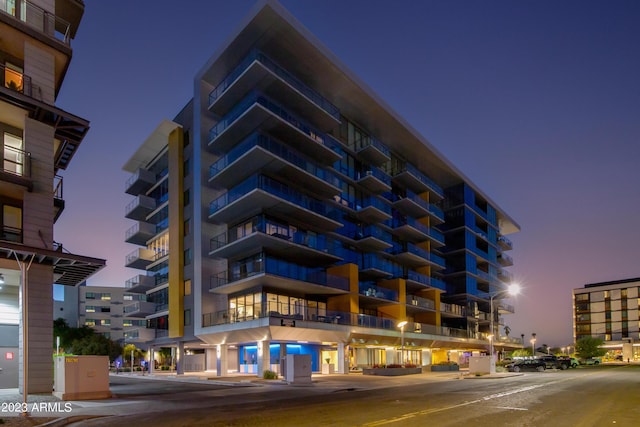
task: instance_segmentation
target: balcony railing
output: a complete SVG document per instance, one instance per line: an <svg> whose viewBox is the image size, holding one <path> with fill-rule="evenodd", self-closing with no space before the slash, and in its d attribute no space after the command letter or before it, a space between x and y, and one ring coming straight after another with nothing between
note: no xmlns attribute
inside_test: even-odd
<svg viewBox="0 0 640 427"><path fill-rule="evenodd" d="M326 205L320 201L305 195L281 183L263 175L253 175L240 184L230 190L211 202L209 206L209 214L210 216L227 206L233 203L253 190L260 189L272 195L283 199L296 205L314 212L323 216L327 215Z"/></svg>
<svg viewBox="0 0 640 427"><path fill-rule="evenodd" d="M209 179L214 177L228 166L245 154L254 147L260 147L282 159L300 168L322 180L340 189L341 184L340 180L332 173L308 161L303 157L290 149L285 145L271 138L261 134L254 133L237 145L224 156L211 165L209 169Z"/></svg>
<svg viewBox="0 0 640 427"><path fill-rule="evenodd" d="M432 300L417 296L413 295L407 295L406 297L407 305L410 305L428 309L435 310L435 302Z"/></svg>
<svg viewBox="0 0 640 427"><path fill-rule="evenodd" d="M31 153L25 151L5 144L4 148L2 171L16 176L29 178L31 174Z"/></svg>
<svg viewBox="0 0 640 427"><path fill-rule="evenodd" d="M412 270L409 270L406 276L406 279L427 286L435 288L446 291L446 284L442 280L435 278L416 272Z"/></svg>
<svg viewBox="0 0 640 427"><path fill-rule="evenodd" d="M399 295L397 291L383 287L378 285L374 282L360 282L359 285L359 294L370 297L374 297L379 299L383 299L391 301L399 301Z"/></svg>
<svg viewBox="0 0 640 427"><path fill-rule="evenodd" d="M325 269L321 268L312 268L266 256L263 256L264 260L257 264L252 262L251 266L254 270L240 272L235 270L231 271L223 271L217 274L211 276L210 290L222 286L260 274L267 274L311 283L345 291L349 290L349 283L347 278L327 274Z"/></svg>
<svg viewBox="0 0 640 427"><path fill-rule="evenodd" d="M7 14L25 23L29 26L39 31L68 45L70 42L70 24L61 18L26 0L0 1L0 2L0 12Z"/></svg>
<svg viewBox="0 0 640 427"><path fill-rule="evenodd" d="M0 228L0 240L17 243L22 243L23 239L23 231L21 228L17 228L3 225Z"/></svg>
<svg viewBox="0 0 640 427"><path fill-rule="evenodd" d="M335 151L340 149L339 145L331 138L327 137L324 133L314 128L285 109L278 104L259 92L253 90L234 107L215 125L209 130L209 141L212 142L229 127L253 105L257 104L274 114L287 123L292 126L310 139Z"/></svg>
<svg viewBox="0 0 640 427"><path fill-rule="evenodd" d="M228 76L223 79L209 95L209 105L213 104L251 65L255 61L257 61L299 92L337 120L340 121L340 113L337 107L336 107L327 100L305 84L299 80L286 70L277 64L265 55L257 50L252 50Z"/></svg>
<svg viewBox="0 0 640 427"><path fill-rule="evenodd" d="M416 179L421 182L432 190L436 194L440 197L443 197L444 195L443 189L432 180L410 163L405 163L403 167L393 172L395 176L396 175L406 172L413 176Z"/></svg>
<svg viewBox="0 0 640 427"><path fill-rule="evenodd" d="M298 321L309 322L309 328L314 323L329 323L351 327L355 326L364 328L381 329L395 332L399 337L401 333L397 326L399 320L358 313L318 309L318 307L298 306L292 312L289 305L278 309L278 306L271 306L253 311L251 315L238 315L237 310L226 310L202 314L202 326L207 327L245 322L263 318L287 319ZM409 322L404 329L405 333L437 335L450 337L465 338L469 335L467 330L414 322Z"/></svg>
<svg viewBox="0 0 640 427"><path fill-rule="evenodd" d="M336 254L341 246L340 242L321 234L304 232L287 228L280 223L277 223L263 217L257 217L252 220L243 223L213 237L210 241L210 251L214 251L246 237L259 232L320 251L329 253Z"/></svg>

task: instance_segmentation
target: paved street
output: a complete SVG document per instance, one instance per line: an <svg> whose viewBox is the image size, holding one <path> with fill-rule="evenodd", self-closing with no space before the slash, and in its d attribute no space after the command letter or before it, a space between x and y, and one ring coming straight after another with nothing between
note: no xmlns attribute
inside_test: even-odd
<svg viewBox="0 0 640 427"><path fill-rule="evenodd" d="M179 381L165 377L144 378L121 375L111 377L111 390L117 396L107 401L72 402L73 410L66 416L109 415L73 424L79 426L110 426L122 424L142 426L386 426L424 425L452 426L461 424L503 426L636 426L640 415L637 403L637 392L640 388L640 366L599 366L560 371L553 370L489 378L461 377L453 373L431 373L401 377L375 377L359 375L314 376L314 384L306 386L287 385L280 381L264 381L251 377L226 378L222 381L189 377Z"/></svg>

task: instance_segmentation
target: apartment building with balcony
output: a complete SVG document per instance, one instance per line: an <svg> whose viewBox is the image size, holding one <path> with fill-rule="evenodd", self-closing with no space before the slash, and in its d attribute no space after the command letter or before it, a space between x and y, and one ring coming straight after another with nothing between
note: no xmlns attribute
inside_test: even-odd
<svg viewBox="0 0 640 427"><path fill-rule="evenodd" d="M130 312L125 312L124 306L133 307L136 301L143 299L141 295L129 293L125 287L97 286L87 286L85 282L75 287L65 287L64 300L55 302L54 309L54 319L61 318L65 319L70 327L88 326L95 330L95 332L123 345L134 344L139 347L144 347L145 343L153 338L151 329L146 328L146 320L142 317L133 317Z"/></svg>
<svg viewBox="0 0 640 427"><path fill-rule="evenodd" d="M574 342L584 337L593 337L603 339L605 348L612 354L621 355L624 360L640 360L640 278L628 279L588 284L580 288L573 289L573 320Z"/></svg>
<svg viewBox="0 0 640 427"><path fill-rule="evenodd" d="M153 313L144 313L156 336L149 347L175 347L185 366L201 366L223 375L228 371L261 373L265 369L277 370L286 353L311 353L313 371L320 371L327 360L339 373L375 364L409 362L420 365L462 359L472 352L489 350L490 298L496 298L494 338L499 335L500 315L514 312L503 300L512 259L505 253L513 247L506 235L517 232L520 226L365 85L277 2L267 0L257 4L243 25L195 76L193 97L173 120L163 120L123 167L131 174L124 189L133 197L124 214L134 222L124 239L138 246L126 257L125 264L138 270L129 288L153 303ZM521 347L505 340L505 347ZM408 321L402 331L397 325Z"/></svg>
<svg viewBox="0 0 640 427"><path fill-rule="evenodd" d="M53 226L65 208L61 171L66 169L89 129L89 121L56 107L56 99L72 57L71 41L75 36L84 11L84 3L79 0L46 0L40 1L17 0L0 2L0 173L0 275L2 279L3 310L11 312L9 316L0 316L3 320L2 330L20 345L10 352L17 353L8 369L18 373L5 387L20 387L22 393L50 393L53 376L51 353L53 347L52 326L53 307L52 288L53 283L72 286L80 283L106 265L104 260L70 253L53 240Z"/></svg>

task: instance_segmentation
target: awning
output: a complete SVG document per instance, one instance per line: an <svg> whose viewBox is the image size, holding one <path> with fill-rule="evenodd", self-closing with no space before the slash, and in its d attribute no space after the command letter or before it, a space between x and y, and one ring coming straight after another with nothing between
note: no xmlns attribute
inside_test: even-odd
<svg viewBox="0 0 640 427"><path fill-rule="evenodd" d="M106 261L103 259L95 258L63 252L61 246L59 250L47 249L9 242L4 241L0 241L0 256L10 259L16 259L22 262L29 262L33 256L33 263L53 266L54 278L54 283L69 286L75 286L85 281L91 276L106 266Z"/></svg>

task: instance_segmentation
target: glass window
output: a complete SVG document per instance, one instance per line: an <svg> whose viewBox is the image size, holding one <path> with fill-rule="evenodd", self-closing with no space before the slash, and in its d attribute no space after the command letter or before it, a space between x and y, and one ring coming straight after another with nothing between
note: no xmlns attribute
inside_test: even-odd
<svg viewBox="0 0 640 427"><path fill-rule="evenodd" d="M191 264L192 260L192 254L191 249L186 249L184 252L184 265L186 266Z"/></svg>
<svg viewBox="0 0 640 427"><path fill-rule="evenodd" d="M187 326L191 325L191 311L190 309L186 309L184 312L184 325Z"/></svg>
<svg viewBox="0 0 640 427"><path fill-rule="evenodd" d="M95 313L96 309L96 307L94 306L86 306L85 311L87 313Z"/></svg>
<svg viewBox="0 0 640 427"><path fill-rule="evenodd" d="M186 206L188 206L190 202L190 189L189 191L188 189L184 191L183 201L183 205Z"/></svg>
<svg viewBox="0 0 640 427"><path fill-rule="evenodd" d="M191 281L192 280L188 279L184 281L184 295L191 295Z"/></svg>
<svg viewBox="0 0 640 427"><path fill-rule="evenodd" d="M8 88L16 91L23 92L23 68L13 64L7 62L5 65L5 70L4 85Z"/></svg>
<svg viewBox="0 0 640 427"><path fill-rule="evenodd" d="M184 236L188 236L190 233L190 219L188 219L184 221L184 233L183 231Z"/></svg>
<svg viewBox="0 0 640 427"><path fill-rule="evenodd" d="M103 293L101 296L101 300L111 300L111 294L109 293Z"/></svg>
<svg viewBox="0 0 640 427"><path fill-rule="evenodd" d="M4 132L3 139L3 170L21 176L24 174L25 156L22 137L8 132Z"/></svg>

